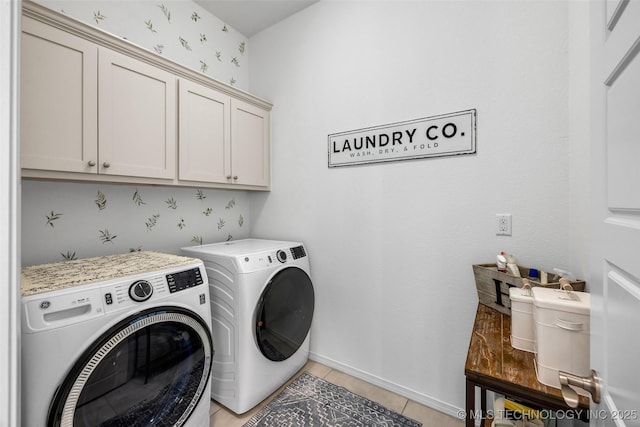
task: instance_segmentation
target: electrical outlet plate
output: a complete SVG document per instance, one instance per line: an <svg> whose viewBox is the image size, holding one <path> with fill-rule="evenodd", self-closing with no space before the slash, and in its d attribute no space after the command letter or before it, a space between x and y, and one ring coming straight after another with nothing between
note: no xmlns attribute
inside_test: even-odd
<svg viewBox="0 0 640 427"><path fill-rule="evenodd" d="M512 214L496 214L497 220L497 224L496 235L508 236L512 236Z"/></svg>

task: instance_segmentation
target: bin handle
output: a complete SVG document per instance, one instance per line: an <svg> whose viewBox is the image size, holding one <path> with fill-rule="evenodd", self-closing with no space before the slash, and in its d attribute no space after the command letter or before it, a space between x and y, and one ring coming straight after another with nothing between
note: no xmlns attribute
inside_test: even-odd
<svg viewBox="0 0 640 427"><path fill-rule="evenodd" d="M568 330L571 331L581 331L583 328L583 323L581 322L574 322L568 321L561 319L556 319L555 324L557 326L562 329Z"/></svg>
<svg viewBox="0 0 640 427"><path fill-rule="evenodd" d="M522 282L523 284L522 289L524 289L526 293L526 296L533 297L532 287L528 279L524 278L523 277Z"/></svg>
<svg viewBox="0 0 640 427"><path fill-rule="evenodd" d="M560 287L560 289L564 290L568 292L574 291L573 290L573 288L569 280L565 278L561 278L559 281Z"/></svg>

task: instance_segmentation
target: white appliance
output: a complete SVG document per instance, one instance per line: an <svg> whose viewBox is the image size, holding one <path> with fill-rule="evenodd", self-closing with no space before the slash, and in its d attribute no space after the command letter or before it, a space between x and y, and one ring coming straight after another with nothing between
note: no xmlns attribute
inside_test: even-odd
<svg viewBox="0 0 640 427"><path fill-rule="evenodd" d="M310 274L309 258L303 243L254 239L182 248L184 254L203 260L209 279L213 335L217 346L212 369L212 398L236 413L241 414L252 408L292 377L308 361L309 345L309 334L314 308L314 292Z"/></svg>
<svg viewBox="0 0 640 427"><path fill-rule="evenodd" d="M200 427L209 425L210 399L210 371L213 354L207 276L201 261L185 257L149 252L125 254L22 268L22 423L24 427L123 425L129 426L162 425Z"/></svg>

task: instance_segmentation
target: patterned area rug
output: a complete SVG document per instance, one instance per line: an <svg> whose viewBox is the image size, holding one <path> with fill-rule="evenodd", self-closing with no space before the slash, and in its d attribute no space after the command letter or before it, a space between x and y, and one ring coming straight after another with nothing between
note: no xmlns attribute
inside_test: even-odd
<svg viewBox="0 0 640 427"><path fill-rule="evenodd" d="M402 427L419 427L423 424L406 417L341 387L304 372L301 376L289 385L276 397L246 423L243 427L280 427L284 426L317 427L349 427L372 426L389 427L393 426Z"/></svg>

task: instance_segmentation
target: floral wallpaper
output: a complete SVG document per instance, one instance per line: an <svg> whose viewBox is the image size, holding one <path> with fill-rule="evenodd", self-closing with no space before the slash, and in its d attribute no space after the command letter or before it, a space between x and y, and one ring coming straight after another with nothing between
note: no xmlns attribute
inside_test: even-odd
<svg viewBox="0 0 640 427"><path fill-rule="evenodd" d="M249 192L190 188L74 183L24 180L22 184L22 265L31 265L142 250L154 250L168 253L179 254L182 247L249 237Z"/></svg>
<svg viewBox="0 0 640 427"><path fill-rule="evenodd" d="M248 50L247 39L240 33L192 1L182 0L157 1L149 0L114 1L103 0L36 0L39 4L116 35L174 61L223 82L248 91Z"/></svg>

